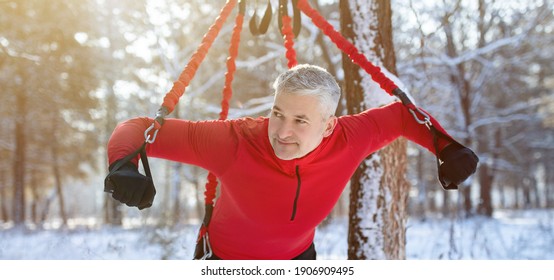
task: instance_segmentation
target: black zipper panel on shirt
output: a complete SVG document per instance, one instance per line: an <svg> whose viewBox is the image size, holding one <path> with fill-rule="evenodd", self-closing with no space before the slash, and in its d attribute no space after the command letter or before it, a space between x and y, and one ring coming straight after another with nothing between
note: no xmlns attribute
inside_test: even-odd
<svg viewBox="0 0 554 280"><path fill-rule="evenodd" d="M296 166L297 187L296 193L294 201L292 215L290 220L293 221L295 218L297 209L297 205L300 193L301 185L301 179L299 170L299 166Z"/></svg>

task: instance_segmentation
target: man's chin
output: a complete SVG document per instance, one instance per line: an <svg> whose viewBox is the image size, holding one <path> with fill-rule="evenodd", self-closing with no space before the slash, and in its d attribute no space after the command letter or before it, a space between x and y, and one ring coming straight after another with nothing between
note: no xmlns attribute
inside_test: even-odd
<svg viewBox="0 0 554 280"><path fill-rule="evenodd" d="M274 147L274 153L276 156L278 158L282 160L290 160L294 159L298 157L296 152L284 150L276 149Z"/></svg>
<svg viewBox="0 0 554 280"><path fill-rule="evenodd" d="M277 141L275 141L272 146L274 153L276 157L282 160L291 160L297 157L297 152L292 149L293 148L291 144L282 144Z"/></svg>
<svg viewBox="0 0 554 280"><path fill-rule="evenodd" d="M284 160L291 160L296 158L297 157L293 154L289 153L275 153L275 154L279 159Z"/></svg>

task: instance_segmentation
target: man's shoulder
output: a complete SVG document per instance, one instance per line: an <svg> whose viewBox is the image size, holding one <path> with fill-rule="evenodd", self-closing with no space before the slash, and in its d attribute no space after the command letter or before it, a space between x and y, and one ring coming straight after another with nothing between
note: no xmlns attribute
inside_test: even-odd
<svg viewBox="0 0 554 280"><path fill-rule="evenodd" d="M402 104L398 102L392 102L381 106L368 108L362 111L362 112L344 115L339 117L339 122L346 123L357 123L360 121L366 121L366 120L387 122L390 119L380 119L384 116L391 117L401 117L400 110L404 109Z"/></svg>
<svg viewBox="0 0 554 280"><path fill-rule="evenodd" d="M245 117L243 118L235 119L230 121L232 125L238 133L247 136L253 136L267 131L268 117Z"/></svg>
<svg viewBox="0 0 554 280"><path fill-rule="evenodd" d="M268 121L268 119L269 118L260 116L258 117L244 117L232 120L230 121L233 121L237 123L244 124L251 126L255 126L262 125Z"/></svg>

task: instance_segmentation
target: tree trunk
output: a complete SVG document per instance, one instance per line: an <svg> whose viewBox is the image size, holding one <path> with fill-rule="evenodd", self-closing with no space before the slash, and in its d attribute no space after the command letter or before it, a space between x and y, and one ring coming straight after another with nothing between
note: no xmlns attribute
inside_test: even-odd
<svg viewBox="0 0 554 280"><path fill-rule="evenodd" d="M35 172L31 172L30 175L30 188L32 197L31 210L31 214L30 212L31 217L30 219L35 225L39 223L39 214L38 216L39 206L40 196L38 191L37 189L36 176Z"/></svg>
<svg viewBox="0 0 554 280"><path fill-rule="evenodd" d="M3 222L7 222L9 219L8 209L7 204L8 206L8 201L6 197L7 182L6 178L6 172L4 169L0 169L0 221Z"/></svg>
<svg viewBox="0 0 554 280"><path fill-rule="evenodd" d="M545 178L545 190L546 204L546 208L554 208L554 190L553 192L554 184L553 166L552 162L546 162L545 166L545 170L544 174Z"/></svg>
<svg viewBox="0 0 554 280"><path fill-rule="evenodd" d="M513 208L517 209L521 209L521 202L520 204L521 197L520 199L521 191L520 193L521 186L521 182L515 182L514 187L514 203Z"/></svg>
<svg viewBox="0 0 554 280"><path fill-rule="evenodd" d="M0 170L0 221L5 222L9 221L9 215L7 205L7 193L6 195L7 184L6 173L4 169Z"/></svg>
<svg viewBox="0 0 554 280"><path fill-rule="evenodd" d="M479 171L480 193L480 198L477 210L478 214L484 215L488 217L492 217L493 212L492 197L492 188L494 183L495 177L495 168L497 160L500 156L498 152L501 148L502 143L502 139L501 130L499 129L495 131L494 138L494 145L490 145L490 148L488 149L493 151L492 159L489 166L486 164L482 165Z"/></svg>
<svg viewBox="0 0 554 280"><path fill-rule="evenodd" d="M534 204L533 208L541 208L542 206L541 198L541 194L539 190L539 184L538 180L536 176L531 177L533 178L531 188L534 197L533 199L535 203ZM533 168L533 173L535 173L536 169L536 168L537 167Z"/></svg>
<svg viewBox="0 0 554 280"><path fill-rule="evenodd" d="M523 208L526 209L530 209L532 206L531 184L532 180L530 177L526 176L525 176L523 180Z"/></svg>
<svg viewBox="0 0 554 280"><path fill-rule="evenodd" d="M493 175L488 165L481 165L479 172L480 194L480 199L477 210L478 214L487 216L488 217L492 217L492 213L491 192L493 180Z"/></svg>
<svg viewBox="0 0 554 280"><path fill-rule="evenodd" d="M120 208L121 204L109 195L105 194L104 205L103 204L104 214L104 219L105 223L112 225L123 225L123 214ZM109 93L106 98L106 108L107 108L105 128L105 143L108 143L109 136L116 125L115 114L117 113L118 109L116 97L114 92L110 89ZM105 157L104 162L106 163L108 162L107 155L107 151L104 153Z"/></svg>
<svg viewBox="0 0 554 280"><path fill-rule="evenodd" d="M450 192L445 191L441 194L443 194L443 199L441 211L443 217L448 217L449 211L450 213Z"/></svg>
<svg viewBox="0 0 554 280"><path fill-rule="evenodd" d="M51 204L54 199L56 195L56 193L53 189L46 197L43 210L41 214L39 222L40 224L44 224L50 212L50 208Z"/></svg>
<svg viewBox="0 0 554 280"><path fill-rule="evenodd" d="M16 112L18 112L18 117L15 118L15 140L14 138L15 146L15 150L13 162L13 173L14 178L13 182L14 186L13 191L13 221L15 225L22 225L25 220L25 172L26 156L25 149L26 151L25 128L25 117L27 114L27 102L25 92L19 92L16 96Z"/></svg>
<svg viewBox="0 0 554 280"><path fill-rule="evenodd" d="M172 172L172 176L170 181L172 202L171 221L171 225L176 225L180 223L183 217L182 212L183 211L180 196L181 198L181 191L182 169L182 165L177 162L172 162L171 165Z"/></svg>
<svg viewBox="0 0 554 280"><path fill-rule="evenodd" d="M500 203L499 208L504 209L505 209L508 207L506 201L506 192L507 186L505 185L501 185L503 186L498 187L499 203Z"/></svg>
<svg viewBox="0 0 554 280"><path fill-rule="evenodd" d="M416 159L417 163L416 170L418 186L417 185L418 191L418 195L417 200L415 204L415 215L418 217L424 217L426 214L428 202L427 196L428 194L427 188L427 184L425 180L425 171L424 169L425 165L424 163L425 159L422 152L418 152Z"/></svg>
<svg viewBox="0 0 554 280"><path fill-rule="evenodd" d="M471 196L471 190L470 185L461 185L460 188L461 193L463 200L463 214L465 217L469 217L473 214L472 211L473 206Z"/></svg>
<svg viewBox="0 0 554 280"><path fill-rule="evenodd" d="M62 185L62 179L60 171L59 163L58 156L59 158L58 151L58 145L55 141L51 144L52 150L52 165L56 190L58 198L59 207L60 215L62 219L62 225L67 227L67 216L65 208L65 204Z"/></svg>
<svg viewBox="0 0 554 280"><path fill-rule="evenodd" d="M348 259L405 259L405 225L407 217L407 200L409 186L404 177L406 166L406 140L397 140L386 148L368 157L360 166L352 178L351 183L348 243ZM374 63L383 65L392 73L396 72L394 50L392 40L391 15L390 1L373 1L368 6L367 1L357 0L340 0L341 26L343 35L354 43L359 50L366 50L370 46L369 51L365 51L364 55ZM343 54L343 66L345 74L345 82L344 89L349 114L357 113L371 107L382 106L392 101L388 95L372 91L378 87L367 74L360 72L359 67L353 64L347 56ZM364 14L357 13L364 10Z"/></svg>
<svg viewBox="0 0 554 280"><path fill-rule="evenodd" d="M62 220L62 225L67 227L67 217L65 207L65 203L63 194L62 183L62 175L60 169L60 162L59 158L60 148L60 143L56 133L58 130L58 122L54 120L58 119L57 113L57 109L52 111L51 121L52 127L51 126L52 132L50 142L50 150L51 156L52 170L54 178L54 182L59 205L59 213Z"/></svg>

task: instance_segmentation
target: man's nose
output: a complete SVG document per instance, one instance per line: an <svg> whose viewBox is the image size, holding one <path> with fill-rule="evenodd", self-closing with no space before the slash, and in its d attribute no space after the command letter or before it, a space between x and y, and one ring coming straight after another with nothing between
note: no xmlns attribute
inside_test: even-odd
<svg viewBox="0 0 554 280"><path fill-rule="evenodd" d="M285 121L283 122L282 122L277 132L280 139L285 139L293 135L293 127L291 123L286 121Z"/></svg>

